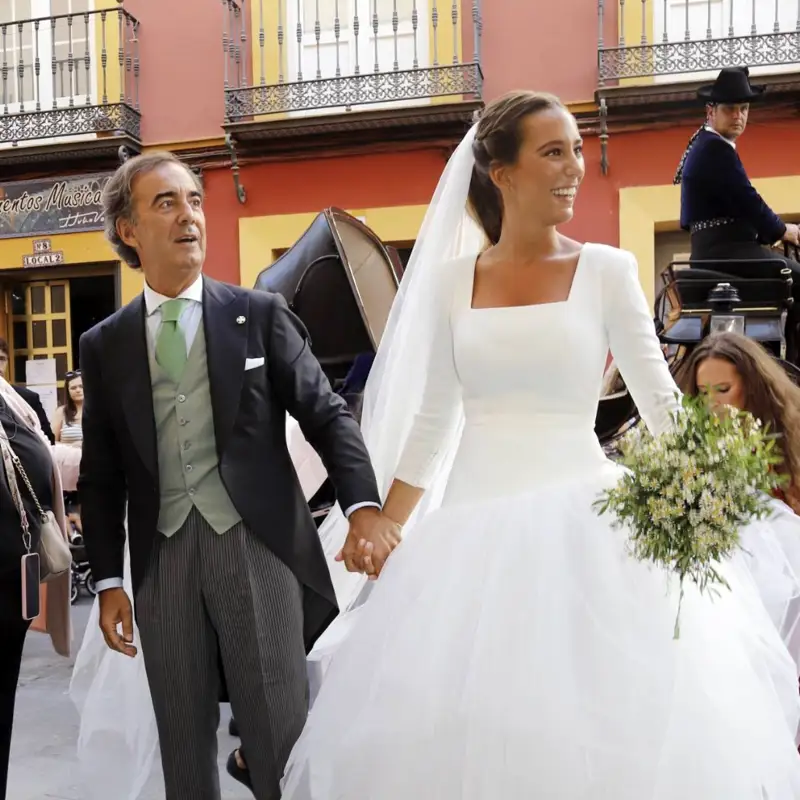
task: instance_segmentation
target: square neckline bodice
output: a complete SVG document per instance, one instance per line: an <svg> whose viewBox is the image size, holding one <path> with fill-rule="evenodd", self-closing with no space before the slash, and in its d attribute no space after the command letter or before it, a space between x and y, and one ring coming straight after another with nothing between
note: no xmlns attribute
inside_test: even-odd
<svg viewBox="0 0 800 800"><path fill-rule="evenodd" d="M478 307L474 306L474 294L477 263L481 254L476 255L472 264L467 288L468 312L488 312L507 311L521 309L534 309L542 307L556 307L568 305L573 299L580 276L587 249L589 245L585 242L580 249L577 261L568 293L564 299L554 301L508 305Z"/></svg>

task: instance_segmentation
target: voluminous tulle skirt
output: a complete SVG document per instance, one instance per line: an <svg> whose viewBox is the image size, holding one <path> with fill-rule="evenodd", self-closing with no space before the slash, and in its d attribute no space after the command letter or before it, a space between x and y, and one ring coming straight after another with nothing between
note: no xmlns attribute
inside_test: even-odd
<svg viewBox="0 0 800 800"><path fill-rule="evenodd" d="M712 600L687 585L679 640L672 639L679 595L676 579L629 557L625 530L615 530L591 508L602 486L585 481L477 503L445 506L424 518L391 557L349 636L335 652L305 729L292 754L284 781L284 800L724 800L787 800L800 798L800 760L794 743L800 710L796 668L765 606L743 552L723 567L731 588ZM771 536L768 522L751 525L748 537Z"/></svg>

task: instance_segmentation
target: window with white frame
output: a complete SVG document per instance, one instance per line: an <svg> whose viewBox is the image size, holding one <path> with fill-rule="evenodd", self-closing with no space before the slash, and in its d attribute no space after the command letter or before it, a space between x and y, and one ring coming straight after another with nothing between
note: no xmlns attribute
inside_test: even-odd
<svg viewBox="0 0 800 800"><path fill-rule="evenodd" d="M12 111L45 109L72 101L80 103L93 96L95 60L92 56L93 20L83 15L92 9L92 0L0 0L0 55L4 69L1 91L3 106Z"/></svg>
<svg viewBox="0 0 800 800"><path fill-rule="evenodd" d="M289 50L287 82L297 80L299 74L305 80L323 79L360 74L382 73L429 66L429 49L430 0L277 0L286 8L283 16ZM450 24L450 16L440 13L440 25ZM299 44L296 35L299 15L302 31ZM416 32L412 21L415 9L417 17ZM393 29L395 13L397 17L397 30ZM449 54L444 60L449 63L453 54ZM339 31L338 40L336 34L337 18Z"/></svg>
<svg viewBox="0 0 800 800"><path fill-rule="evenodd" d="M764 37L764 47L768 47L768 37L777 31L785 33L794 33L798 20L798 0L701 0L656 0L653 4L653 43L658 45L664 42L679 43L686 41L720 40L730 37L745 37L753 35ZM751 64L751 75L797 70L796 63L756 67ZM713 72L684 73L685 80L703 79L713 76ZM675 76L659 76L663 80L674 80ZM727 66L742 66L738 62Z"/></svg>

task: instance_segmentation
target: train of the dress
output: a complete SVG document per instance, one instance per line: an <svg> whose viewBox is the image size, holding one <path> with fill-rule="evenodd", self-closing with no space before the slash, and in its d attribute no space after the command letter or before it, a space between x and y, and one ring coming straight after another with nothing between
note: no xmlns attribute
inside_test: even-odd
<svg viewBox="0 0 800 800"><path fill-rule="evenodd" d="M304 731L291 756L284 781L283 800L406 800L410 797L434 797L438 800L495 800L499 797L536 797L605 800L710 800L797 800L800 796L800 758L793 743L800 713L796 667L763 601L747 555L742 552L723 568L732 588L711 601L689 586L683 606L681 639L672 640L678 594L675 580L629 557L623 531L614 530L590 508L602 486L583 481L543 487L527 494L442 508L425 517L395 552L348 636L341 637ZM770 522L758 522L745 530L745 540L760 541L776 537Z"/></svg>

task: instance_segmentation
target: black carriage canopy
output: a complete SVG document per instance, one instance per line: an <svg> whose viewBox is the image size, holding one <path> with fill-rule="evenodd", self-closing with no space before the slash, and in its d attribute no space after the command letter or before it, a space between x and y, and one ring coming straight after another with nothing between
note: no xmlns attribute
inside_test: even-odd
<svg viewBox="0 0 800 800"><path fill-rule="evenodd" d="M280 293L308 330L314 352L332 384L343 382L352 369L362 363L367 371L383 334L402 273L402 264L396 250L385 245L374 232L357 218L340 209L332 207L321 212L296 243L258 276L255 289ZM366 382L366 375L357 383Z"/></svg>

